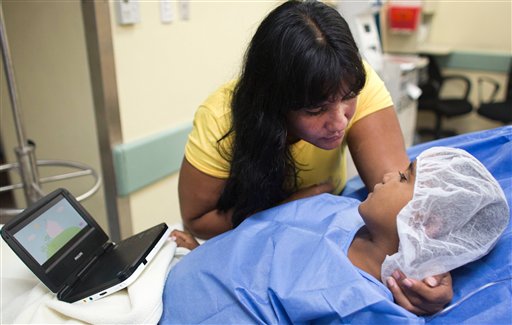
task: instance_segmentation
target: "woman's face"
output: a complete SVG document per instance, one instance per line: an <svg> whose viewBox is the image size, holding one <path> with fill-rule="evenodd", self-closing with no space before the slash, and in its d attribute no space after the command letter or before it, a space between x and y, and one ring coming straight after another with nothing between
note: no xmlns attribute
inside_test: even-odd
<svg viewBox="0 0 512 325"><path fill-rule="evenodd" d="M394 225L396 228L396 217L402 208L411 200L413 196L415 177L415 171L416 163L414 160L405 171L391 172L384 175L382 182L375 185L373 192L369 194L366 200L359 205L359 212L364 219L366 223L371 222L387 225Z"/></svg>
<svg viewBox="0 0 512 325"><path fill-rule="evenodd" d="M350 94L342 98L324 102L317 106L289 112L287 116L289 142L295 142L301 139L312 144L317 147L327 150L335 149L341 145L347 127L350 120L354 114L357 101L357 96L354 94Z"/></svg>

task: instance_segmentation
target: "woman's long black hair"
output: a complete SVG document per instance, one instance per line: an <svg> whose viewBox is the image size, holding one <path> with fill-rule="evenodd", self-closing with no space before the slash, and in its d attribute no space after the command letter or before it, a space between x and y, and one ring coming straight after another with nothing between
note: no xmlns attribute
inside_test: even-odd
<svg viewBox="0 0 512 325"><path fill-rule="evenodd" d="M252 39L245 55L244 65L232 99L232 127L219 141L219 147L230 146L222 151L230 162L230 174L216 207L221 211L233 210L232 223L235 228L251 214L276 205L298 189L298 168L292 156L287 138L286 112L311 106L351 91L357 94L363 87L365 80L364 68L356 45L346 22L335 9L316 1L307 2L289 1L274 9L261 23Z"/></svg>

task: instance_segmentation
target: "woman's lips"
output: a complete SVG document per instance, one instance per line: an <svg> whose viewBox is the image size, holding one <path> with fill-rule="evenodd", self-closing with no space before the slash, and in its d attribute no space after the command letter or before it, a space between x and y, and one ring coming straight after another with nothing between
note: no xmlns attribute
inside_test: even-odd
<svg viewBox="0 0 512 325"><path fill-rule="evenodd" d="M332 136L326 137L324 137L325 140L329 142L332 142L340 140L344 136L344 132L339 133L341 134L336 134Z"/></svg>

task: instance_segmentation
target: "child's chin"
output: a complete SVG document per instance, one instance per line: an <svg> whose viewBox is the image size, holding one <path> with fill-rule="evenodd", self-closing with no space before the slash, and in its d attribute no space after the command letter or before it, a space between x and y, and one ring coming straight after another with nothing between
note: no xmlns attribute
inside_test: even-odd
<svg viewBox="0 0 512 325"><path fill-rule="evenodd" d="M368 197L365 201L361 202L359 206L358 207L358 211L360 215L363 215L365 210L366 204L368 199Z"/></svg>

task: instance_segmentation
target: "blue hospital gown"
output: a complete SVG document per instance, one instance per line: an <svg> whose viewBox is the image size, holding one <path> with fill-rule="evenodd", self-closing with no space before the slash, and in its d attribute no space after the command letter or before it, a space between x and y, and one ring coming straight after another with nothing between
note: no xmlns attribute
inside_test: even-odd
<svg viewBox="0 0 512 325"><path fill-rule="evenodd" d="M363 223L357 210L360 200L326 194L289 203L257 214L249 218L234 230L211 239L182 259L169 274L164 292L164 309L161 324L177 323L182 324L214 323L219 324L259 323L268 324L294 324L314 322L325 323L362 323L366 324L387 323L423 323L424 321L395 304L389 290L377 279L352 265L346 255L351 242Z"/></svg>

